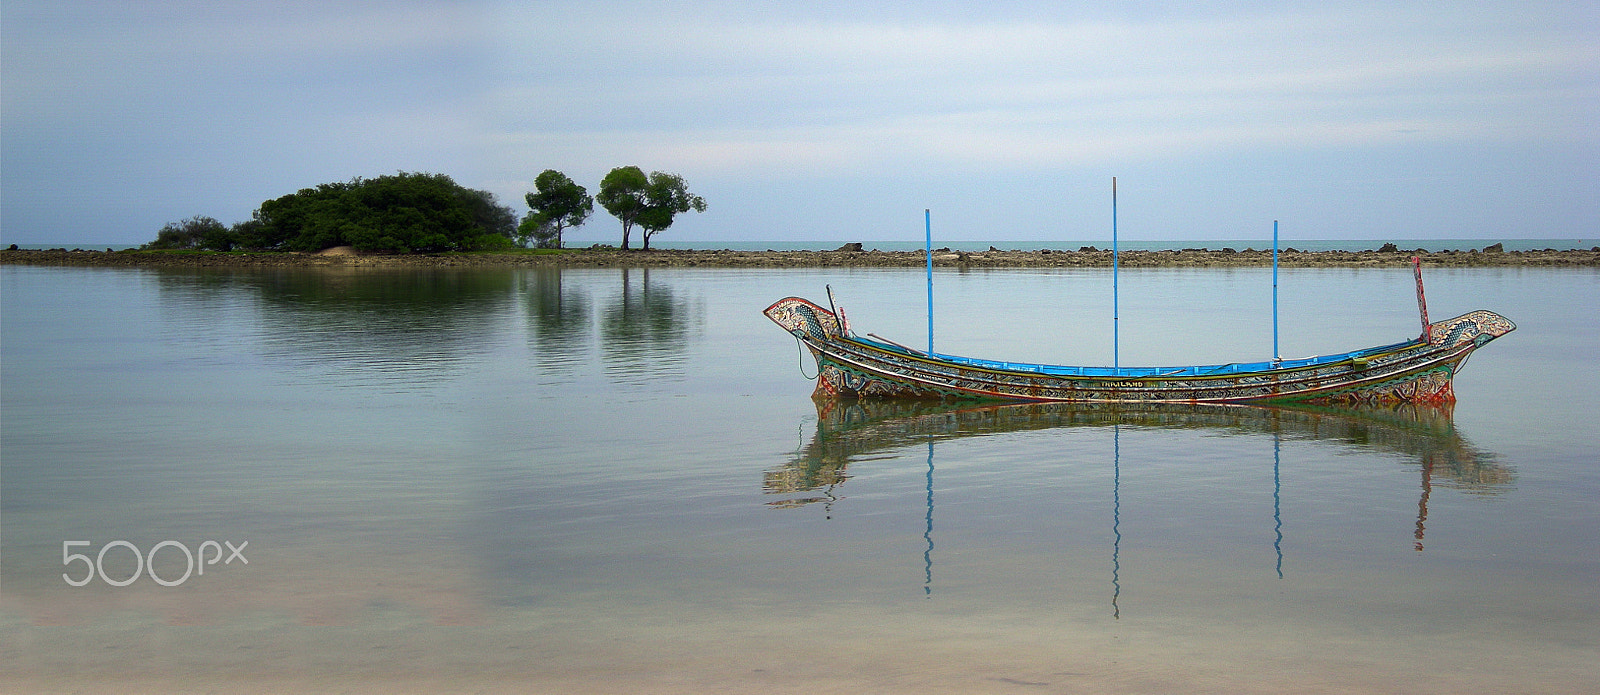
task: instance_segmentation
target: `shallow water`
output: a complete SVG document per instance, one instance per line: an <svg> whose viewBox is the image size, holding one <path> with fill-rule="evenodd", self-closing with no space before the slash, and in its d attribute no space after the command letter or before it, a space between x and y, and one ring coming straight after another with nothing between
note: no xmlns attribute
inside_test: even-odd
<svg viewBox="0 0 1600 695"><path fill-rule="evenodd" d="M216 687L582 691L1004 692L1022 690L1435 692L1594 689L1600 598L1600 475L1593 464L1600 274L1584 270L1430 269L1430 313L1435 320L1484 307L1512 317L1520 329L1477 353L1457 380L1454 412L1181 411L1111 413L1058 408L821 408L809 401L811 364L758 310L789 293L819 299L830 283L858 329L916 345L926 336L923 276L899 270L168 271L0 267L0 544L0 656L18 687L70 687L110 681L176 689ZM1110 363L1110 274L1105 271L939 272L936 283L936 346L940 351L1019 361ZM1121 364L1253 361L1272 357L1269 270L1131 270L1120 277ZM1281 274L1281 354L1290 358L1394 342L1419 330L1409 270L1294 269ZM229 563L204 551L193 575L183 553L208 540L244 547Z"/></svg>

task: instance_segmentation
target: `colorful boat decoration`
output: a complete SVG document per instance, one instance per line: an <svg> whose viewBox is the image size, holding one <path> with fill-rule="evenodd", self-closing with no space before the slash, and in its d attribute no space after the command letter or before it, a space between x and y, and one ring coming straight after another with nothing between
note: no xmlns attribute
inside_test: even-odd
<svg viewBox="0 0 1600 695"><path fill-rule="evenodd" d="M1170 403L1300 403L1338 405L1455 402L1452 380L1472 351L1516 328L1512 320L1483 309L1438 322L1428 322L1418 273L1418 295L1424 329L1418 338L1333 355L1243 363L1163 367L1101 367L1016 363L920 351L870 334L865 338L851 331L842 311L831 310L799 297L781 299L764 310L765 315L798 339L813 355L819 368L814 398L859 398L969 399L1034 402Z"/></svg>

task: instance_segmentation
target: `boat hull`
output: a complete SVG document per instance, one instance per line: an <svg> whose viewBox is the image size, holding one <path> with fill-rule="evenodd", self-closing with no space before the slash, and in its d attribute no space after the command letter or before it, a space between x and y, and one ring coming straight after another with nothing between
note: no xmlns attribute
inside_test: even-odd
<svg viewBox="0 0 1600 695"><path fill-rule="evenodd" d="M834 313L806 300L792 297L774 303L763 312L807 347L819 366L815 397L862 398L965 399L1048 402L1165 403L1304 403L1341 405L1454 402L1452 380L1466 358L1478 347L1516 328L1511 321L1490 311L1477 311L1430 325L1425 336L1405 343L1349 353L1349 359L1285 366L1238 370L1239 365L1163 370L1134 368L1119 370L1006 364L927 354L892 344L857 338L841 325Z"/></svg>

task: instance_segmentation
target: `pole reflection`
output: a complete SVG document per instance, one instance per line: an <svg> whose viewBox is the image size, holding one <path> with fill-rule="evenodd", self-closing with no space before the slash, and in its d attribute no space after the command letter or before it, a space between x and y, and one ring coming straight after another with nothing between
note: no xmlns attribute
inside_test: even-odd
<svg viewBox="0 0 1600 695"><path fill-rule="evenodd" d="M764 472L763 487L772 508L793 509L824 501L831 515L846 496L839 494L853 464L892 459L894 453L922 445L927 449L924 573L924 595L932 596L935 450L940 443L971 437L1064 428L1108 429L1111 441L1111 569L1113 617L1121 619L1121 529L1124 428L1136 438L1145 429L1213 431L1271 438L1274 572L1284 578L1285 544L1283 505L1284 439L1322 441L1398 457L1420 467L1422 479L1414 536L1415 549L1422 550L1429 496L1437 483L1478 494L1498 494L1513 482L1513 470L1499 464L1494 455L1477 449L1457 432L1450 407L1412 405L1363 409L1324 407L1270 407L1227 405L1029 404L991 405L951 405L928 401L818 400L816 432L788 461Z"/></svg>

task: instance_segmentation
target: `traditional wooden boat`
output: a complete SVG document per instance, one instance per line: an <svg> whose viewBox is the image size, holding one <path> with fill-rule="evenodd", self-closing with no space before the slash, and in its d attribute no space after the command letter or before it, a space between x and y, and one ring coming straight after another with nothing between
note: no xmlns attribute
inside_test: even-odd
<svg viewBox="0 0 1600 695"><path fill-rule="evenodd" d="M1475 349L1516 329L1513 321L1489 311L1476 311L1430 324L1422 298L1419 270L1418 295L1424 329L1418 338L1334 355L1229 364L1162 367L1101 367L1016 363L919 351L875 336L863 337L851 331L842 313L796 297L782 299L765 309L763 314L795 336L814 355L818 368L815 397L870 397L1053 402L1174 403L1267 403L1358 404L1454 402L1452 378Z"/></svg>

